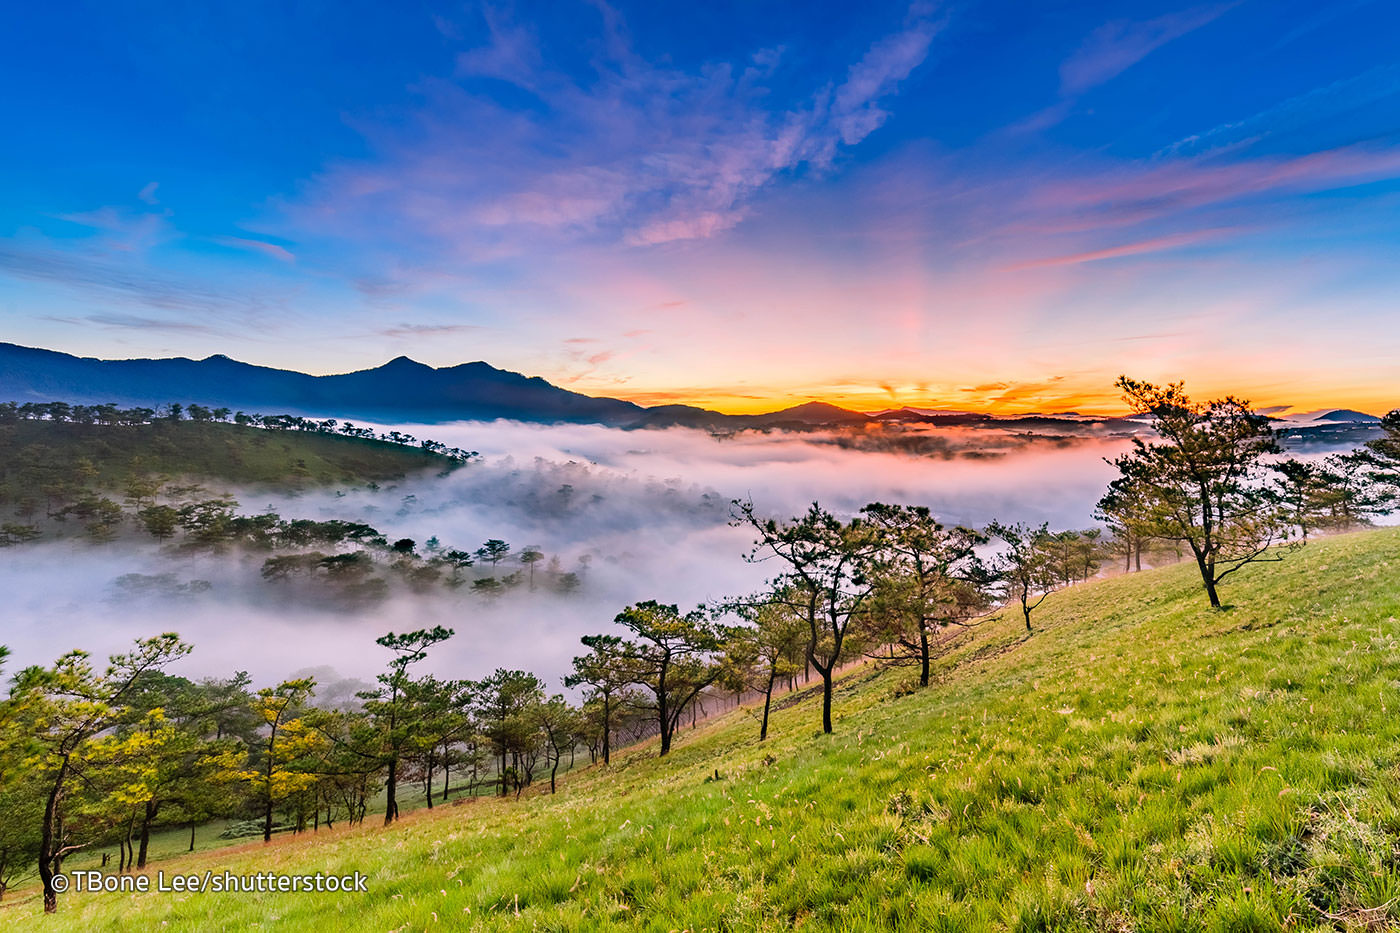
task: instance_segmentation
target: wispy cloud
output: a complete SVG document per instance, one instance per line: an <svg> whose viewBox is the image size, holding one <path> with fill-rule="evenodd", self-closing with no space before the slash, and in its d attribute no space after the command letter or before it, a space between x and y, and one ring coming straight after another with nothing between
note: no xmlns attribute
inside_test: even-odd
<svg viewBox="0 0 1400 933"><path fill-rule="evenodd" d="M1236 4L1232 3L1197 7L1144 21L1116 20L1105 24L1094 31L1073 55L1063 63L1060 70L1061 88L1063 95L1076 95L1110 80L1148 56L1158 48L1211 22Z"/></svg>
<svg viewBox="0 0 1400 933"><path fill-rule="evenodd" d="M511 21L502 11L487 5L482 9L490 37L489 44L461 52L456 56L456 69L459 75L497 78L529 88L534 84L534 77L544 68L538 39L532 31L518 23ZM460 33L453 33L448 38L459 39Z"/></svg>
<svg viewBox="0 0 1400 933"><path fill-rule="evenodd" d="M126 253L140 253L177 238L179 234L171 222L168 212L134 211L115 206L104 206L93 210L60 214L57 219L95 231L99 238L95 245L107 251Z"/></svg>
<svg viewBox="0 0 1400 933"><path fill-rule="evenodd" d="M1395 112L1395 97L1400 96L1400 66L1389 65L1369 69L1359 74L1320 86L1282 101L1254 114L1195 133L1176 141L1159 152L1159 159L1223 151L1252 144L1263 138L1289 134L1306 128L1312 138L1329 136L1339 126L1352 133L1356 132L1355 126L1341 118L1351 114L1372 112L1378 115ZM1385 115L1382 119L1393 132L1393 121Z"/></svg>
<svg viewBox="0 0 1400 933"><path fill-rule="evenodd" d="M1137 163L1109 175L1061 181L1044 186L1034 196L1037 207L1094 223L1137 223L1211 205L1223 204L1275 192L1321 191L1371 181L1400 177L1400 149L1354 145L1295 156L1260 156L1227 160L1203 158Z"/></svg>
<svg viewBox="0 0 1400 933"><path fill-rule="evenodd" d="M561 356L565 369L555 377L560 383L571 384L596 378L600 368L611 361L624 358L630 354L622 348L605 346L601 340L594 338L582 338L576 337L563 339ZM618 379L619 384L627 380Z"/></svg>
<svg viewBox="0 0 1400 933"><path fill-rule="evenodd" d="M403 322L396 325L378 330L374 335L392 339L434 337L454 335L483 329L479 325L463 324L419 324Z"/></svg>
<svg viewBox="0 0 1400 933"><path fill-rule="evenodd" d="M295 255L283 246L263 240L232 236L216 236L211 239L216 243L232 248L259 253L282 262L290 263L295 261Z"/></svg>
<svg viewBox="0 0 1400 933"><path fill-rule="evenodd" d="M201 283L152 272L129 260L121 261L90 249L60 248L0 242L0 274L22 279L56 284L97 301L114 301L141 307L197 315L236 316L250 321L268 308L264 301L248 291L228 292Z"/></svg>
<svg viewBox="0 0 1400 933"><path fill-rule="evenodd" d="M1102 405L1102 394L1086 395L1075 381L1064 375L1053 375L1040 380L1008 381L961 388L967 404L973 405L982 410L1000 411L1009 410L1023 413L1030 409L1060 412Z"/></svg>
<svg viewBox="0 0 1400 933"><path fill-rule="evenodd" d="M830 109L830 120L842 144L857 145L885 122L889 115L882 105L928 56L931 43L940 26L929 19L917 19L906 28L885 37L873 44L860 61L852 66L845 80L834 92Z"/></svg>
<svg viewBox="0 0 1400 933"><path fill-rule="evenodd" d="M95 326L112 329L145 331L193 335L227 337L228 332L215 327L186 321L113 313L100 313L80 317L60 316L43 316L43 320L84 327Z"/></svg>
<svg viewBox="0 0 1400 933"><path fill-rule="evenodd" d="M421 247L433 245L458 261L483 262L579 240L644 247L708 238L735 227L750 213L755 193L805 166L827 171L843 148L859 144L889 119L889 101L928 54L940 24L916 11L899 29L874 41L845 74L780 103L770 77L783 66L780 49L762 49L740 61L711 63L694 70L646 60L631 47L616 13L602 6L601 53L586 76L553 68L535 32L497 9L486 11L488 42L458 54L454 79L428 79L421 83L422 108L407 124L363 126L377 154L376 160L332 165L289 208L296 222L336 236L359 230L399 236ZM498 100L499 82L509 82L536 99L533 107L508 106Z"/></svg>
<svg viewBox="0 0 1400 933"><path fill-rule="evenodd" d="M1162 236L1094 250L1018 263L1008 268L1015 270L1074 265L1085 263L1173 250L1198 244L1240 231L1236 229L1210 229Z"/></svg>
<svg viewBox="0 0 1400 933"><path fill-rule="evenodd" d="M1208 24L1241 1L1230 3L1197 7L1148 20L1119 19L1106 23L1094 30L1074 52L1062 62L1059 71L1060 82L1058 98L1050 104L1007 127L1005 131L1014 134L1036 133L1059 124L1073 112L1078 99L1087 92L1113 79L1147 57L1159 48Z"/></svg>

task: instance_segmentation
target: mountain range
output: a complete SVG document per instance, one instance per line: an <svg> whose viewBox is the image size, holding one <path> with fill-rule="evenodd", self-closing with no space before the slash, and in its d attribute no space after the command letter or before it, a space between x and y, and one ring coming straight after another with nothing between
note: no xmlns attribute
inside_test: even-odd
<svg viewBox="0 0 1400 933"><path fill-rule="evenodd" d="M183 358L104 360L0 342L0 400L23 402L64 401L77 404L109 403L155 407L175 401L258 412L359 418L389 422L430 422L507 419L546 423L593 423L623 427L659 427L680 425L717 429L752 427L806 427L867 423L872 417L818 401L766 414L735 416L686 405L641 406L625 400L589 396L554 386L546 380L496 368L480 361L437 369L402 356L375 368L342 374L319 376L239 362L221 354L198 360Z"/></svg>
<svg viewBox="0 0 1400 933"><path fill-rule="evenodd" d="M319 376L239 362L219 353L200 360L184 358L104 360L0 342L0 401L158 406L173 402L220 406L266 414L278 413L416 423L505 419L543 423L590 423L629 428L685 426L716 430L767 428L795 430L883 423L953 426L996 425L1030 431L1061 427L1073 433L1088 420L1074 413L1003 418L977 413L908 408L867 414L816 401L758 415L730 415L688 405L641 406L629 401L581 394L479 361L438 369L401 356L375 368L342 374ZM1315 421L1353 422L1374 417L1357 412L1316 413ZM1093 422L1097 430L1138 430L1142 425L1127 418Z"/></svg>

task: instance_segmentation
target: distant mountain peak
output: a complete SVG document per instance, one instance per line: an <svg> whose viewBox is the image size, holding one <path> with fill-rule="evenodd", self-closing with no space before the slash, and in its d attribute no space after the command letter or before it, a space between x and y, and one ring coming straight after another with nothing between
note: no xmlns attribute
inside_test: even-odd
<svg viewBox="0 0 1400 933"><path fill-rule="evenodd" d="M834 404L818 400L813 400L783 409L772 414L817 413L834 413L855 414L859 413L841 407Z"/></svg>
<svg viewBox="0 0 1400 933"><path fill-rule="evenodd" d="M401 355L376 368L381 369L399 368L398 369L408 368L421 369L433 369L433 367L415 360L405 355Z"/></svg>
<svg viewBox="0 0 1400 933"><path fill-rule="evenodd" d="M1369 423L1378 422L1382 419L1377 416L1355 410L1345 409L1338 409L1325 412L1315 417L1315 421L1355 423Z"/></svg>
<svg viewBox="0 0 1400 933"><path fill-rule="evenodd" d="M830 403L814 400L770 413L750 417L759 423L772 423L795 422L814 424L837 423L864 423L870 420L869 416L861 412L852 411Z"/></svg>

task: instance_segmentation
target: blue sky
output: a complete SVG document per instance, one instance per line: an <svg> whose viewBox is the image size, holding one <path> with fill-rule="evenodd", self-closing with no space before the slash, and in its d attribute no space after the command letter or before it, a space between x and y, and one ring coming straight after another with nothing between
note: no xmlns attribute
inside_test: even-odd
<svg viewBox="0 0 1400 933"><path fill-rule="evenodd" d="M6 95L0 98L0 339L104 357L222 354L321 373L367 367L402 353L439 366L478 358L592 393L747 410L818 397L867 408L906 404L1015 410L1110 407L1117 372L1251 395L1262 404L1394 406L1400 378L1399 294L1400 8L1383 2L1243 2L1198 5L1069 3L827 4L119 4L20 9L0 40Z"/></svg>

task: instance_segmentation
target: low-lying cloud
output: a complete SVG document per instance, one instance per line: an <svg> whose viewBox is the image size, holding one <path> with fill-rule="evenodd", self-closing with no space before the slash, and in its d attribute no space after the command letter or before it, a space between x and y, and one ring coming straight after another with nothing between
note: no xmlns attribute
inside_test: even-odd
<svg viewBox="0 0 1400 933"><path fill-rule="evenodd" d="M236 489L243 513L272 507L285 517L341 518L368 522L389 536L472 550L489 538L503 538L518 551L533 544L583 579L579 589L568 594L522 586L496 599L446 586L353 609L292 599L259 576L260 555L192 553L132 539L110 544L56 541L11 548L0 568L8 621L0 641L13 648L15 665L46 662L75 647L101 657L140 636L176 629L197 647L180 671L190 676L219 675L246 668L263 684L305 668L327 664L345 676L371 679L387 658L373 640L382 633L445 624L457 635L435 651L427 666L445 676L478 677L500 666L532 670L557 684L585 633L608 630L615 613L630 602L652 598L687 605L751 591L777 568L744 562L750 535L727 524L732 498L751 497L762 512L794 516L814 500L845 514L873 501L926 504L947 522L980 526L995 518L1083 528L1113 471L1102 459L1124 448L1122 438L1028 439L990 430L953 432L938 458L847 448L827 436L745 433L722 440L689 428L630 432L596 426L546 426L493 422L397 427L481 452L484 459L445 476L421 475L376 488L331 489L292 494Z"/></svg>

